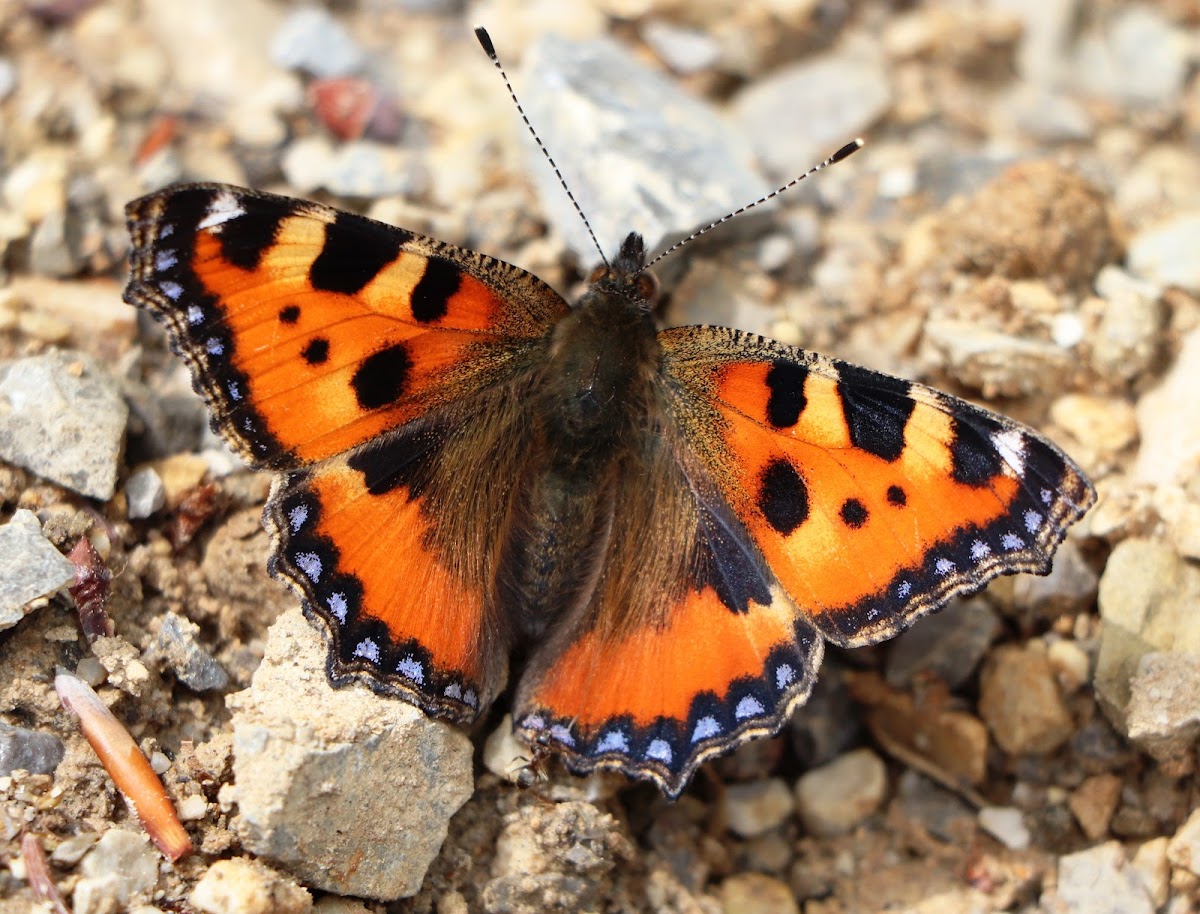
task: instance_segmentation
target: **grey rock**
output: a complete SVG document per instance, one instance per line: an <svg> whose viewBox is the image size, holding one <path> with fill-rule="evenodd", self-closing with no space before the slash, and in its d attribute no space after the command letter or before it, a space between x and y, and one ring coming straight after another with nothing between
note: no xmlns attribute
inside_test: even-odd
<svg viewBox="0 0 1200 914"><path fill-rule="evenodd" d="M1153 757L1170 774L1181 777L1191 773L1195 766L1194 748L1200 732L1200 656L1176 652L1151 652L1142 656L1130 685L1130 699L1127 709L1128 736L1133 743Z"/></svg>
<svg viewBox="0 0 1200 914"><path fill-rule="evenodd" d="M106 832L80 863L81 877L74 888L73 907L76 914L97 914L103 912L132 909L135 901L149 901L148 894L154 887L158 879L159 855L144 835L114 827Z"/></svg>
<svg viewBox="0 0 1200 914"><path fill-rule="evenodd" d="M1130 4L1113 12L1102 33L1085 35L1079 42L1074 66L1074 81L1081 91L1128 105L1169 105L1182 93L1188 75L1190 47L1188 34L1175 26L1152 4ZM1155 50L1147 55L1148 47Z"/></svg>
<svg viewBox="0 0 1200 914"><path fill-rule="evenodd" d="M978 822L981 828L1011 850L1023 850L1029 847L1032 838L1021 811L1014 807L983 807L978 814Z"/></svg>
<svg viewBox="0 0 1200 914"><path fill-rule="evenodd" d="M318 7L305 7L291 12L276 32L270 44L270 58L280 67L305 71L319 78L331 78L349 76L361 70L367 60L365 54L339 20L326 10Z"/></svg>
<svg viewBox="0 0 1200 914"><path fill-rule="evenodd" d="M391 195L414 198L422 193L427 183L427 175L418 160L401 150L368 141L358 141L345 144L338 149L330 161L322 183L327 190L340 196L370 199Z"/></svg>
<svg viewBox="0 0 1200 914"><path fill-rule="evenodd" d="M51 594L75 582L75 566L44 537L38 518L30 510L18 509L8 523L0 528L0 630L12 627L24 618L28 604L37 598Z"/></svg>
<svg viewBox="0 0 1200 914"><path fill-rule="evenodd" d="M0 458L25 468L85 496L106 501L114 495L128 411L115 382L89 355L66 351L53 352L0 364Z"/></svg>
<svg viewBox="0 0 1200 914"><path fill-rule="evenodd" d="M959 840L974 829L975 814L968 805L953 793L939 786L911 769L906 769L897 782L897 800L900 812L906 817L919 823L934 837L951 842Z"/></svg>
<svg viewBox="0 0 1200 914"><path fill-rule="evenodd" d="M1062 857L1059 861L1057 886L1050 897L1042 896L1042 908L1048 911L1059 911L1065 914L1154 914L1154 905L1139 874L1128 861L1120 844L1115 841Z"/></svg>
<svg viewBox="0 0 1200 914"><path fill-rule="evenodd" d="M714 66L721 56L721 45L710 33L684 27L662 20L655 19L646 23L642 30L642 37L668 67L677 73L684 74L696 73Z"/></svg>
<svg viewBox="0 0 1200 914"><path fill-rule="evenodd" d="M16 69L12 62L6 58L0 58L0 101L4 100L10 95L17 85L17 74Z"/></svg>
<svg viewBox="0 0 1200 914"><path fill-rule="evenodd" d="M862 717L845 681L841 664L827 655L810 698L789 723L788 730L793 749L801 765L806 768L813 768L831 761L857 742L862 734Z"/></svg>
<svg viewBox="0 0 1200 914"><path fill-rule="evenodd" d="M944 610L925 619L893 642L886 661L885 674L889 684L900 689L909 686L915 677L932 674L953 689L964 683L974 671L1001 630L1001 623L996 613L984 599L959 600Z"/></svg>
<svg viewBox="0 0 1200 914"><path fill-rule="evenodd" d="M155 651L182 682L195 691L222 690L229 685L229 674L197 641L199 626L174 612L168 612L163 618L155 645Z"/></svg>
<svg viewBox="0 0 1200 914"><path fill-rule="evenodd" d="M1178 652L1200 656L1200 625L1196 624L1195 606L1200 605L1200 570L1180 557L1170 546L1155 540L1131 538L1119 542L1108 558L1098 591L1098 606L1103 623L1094 679L1094 687L1101 706L1119 732L1128 734L1126 715L1131 696L1131 685L1143 656L1152 652Z"/></svg>
<svg viewBox="0 0 1200 914"><path fill-rule="evenodd" d="M0 776L7 776L17 769L23 769L36 774L51 774L64 757L64 748L62 742L52 734L13 726L0 722Z"/></svg>
<svg viewBox="0 0 1200 914"><path fill-rule="evenodd" d="M297 608L282 615L270 630L265 656L248 689L226 699L233 713L235 778L239 811L235 824L247 848L312 887L340 894L386 901L415 894L446 836L449 818L472 793L472 746L465 734L452 726L430 720L409 703L377 695L361 684L333 690L325 675L327 643Z"/></svg>
<svg viewBox="0 0 1200 914"><path fill-rule="evenodd" d="M891 81L881 62L886 56L872 48L855 49L831 52L783 68L749 86L733 100L732 113L764 165L778 177L793 177L862 133L886 113L891 103Z"/></svg>
<svg viewBox="0 0 1200 914"><path fill-rule="evenodd" d="M161 477L152 467L146 467L132 474L126 484L125 489L127 505L127 516L131 519L143 519L149 517L165 505L165 487Z"/></svg>
<svg viewBox="0 0 1200 914"><path fill-rule="evenodd" d="M1026 82L1041 86L1052 85L1062 69L1064 54L1074 36L1081 11L1081 0L987 0L987 6L992 10L1015 17L1022 23L1022 37L1017 56L1017 67Z"/></svg>
<svg viewBox="0 0 1200 914"><path fill-rule="evenodd" d="M848 832L878 809L884 798L887 786L886 768L880 758L868 749L856 749L819 768L806 772L795 785L796 807L800 818L809 833L819 836L833 836Z"/></svg>
<svg viewBox="0 0 1200 914"><path fill-rule="evenodd" d="M630 230L641 232L651 253L762 194L768 182L749 168L750 151L712 109L636 59L626 48L607 38L576 42L548 34L529 52L522 81L540 89L525 96L529 115L593 227L606 257L611 257ZM597 260L595 247L549 166L529 139L530 168L544 212L575 253L587 264ZM739 219L722 229L728 233L744 232L753 219Z"/></svg>
<svg viewBox="0 0 1200 914"><path fill-rule="evenodd" d="M794 801L791 790L783 780L776 778L768 778L749 782L730 784L724 790L721 801L723 818L730 831L743 838L750 838L762 835L782 825L793 813Z"/></svg>
<svg viewBox="0 0 1200 914"><path fill-rule="evenodd" d="M1039 618L1048 619L1090 604L1098 586L1098 575L1087 562L1077 545L1071 540L1065 540L1055 554L1053 566L1048 576L1020 575L1013 581L1013 592L1017 606Z"/></svg>
<svg viewBox="0 0 1200 914"><path fill-rule="evenodd" d="M41 221L31 237L29 254L31 271L37 275L63 278L73 277L81 272L85 264L80 247L80 225L69 209L59 209L47 214Z"/></svg>
<svg viewBox="0 0 1200 914"><path fill-rule="evenodd" d="M1131 272L1161 285L1177 285L1194 294L1200 292L1200 258L1196 258L1196 251L1200 249L1200 212L1185 212L1174 215L1161 223L1138 231L1130 241L1127 256L1128 267Z"/></svg>

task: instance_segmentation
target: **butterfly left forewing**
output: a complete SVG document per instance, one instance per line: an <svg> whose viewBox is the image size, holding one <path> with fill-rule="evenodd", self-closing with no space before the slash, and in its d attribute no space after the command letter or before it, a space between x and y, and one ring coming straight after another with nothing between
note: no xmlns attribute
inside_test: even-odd
<svg viewBox="0 0 1200 914"><path fill-rule="evenodd" d="M1024 571L1046 573L1058 542L1095 499L1091 486L1069 458L1034 431L938 391L733 330L686 326L661 333L665 372L676 388L675 415L736 516L742 521L785 590L827 638L846 647L870 643L889 637L957 594L972 592L997 575Z"/></svg>
<svg viewBox="0 0 1200 914"><path fill-rule="evenodd" d="M127 214L133 245L126 299L166 324L173 348L183 356L211 410L214 428L252 465L279 468L299 466L339 454L382 433L512 376L535 359L539 344L569 306L533 275L494 259L360 216L313 203L224 185L194 184L170 188L129 203Z"/></svg>

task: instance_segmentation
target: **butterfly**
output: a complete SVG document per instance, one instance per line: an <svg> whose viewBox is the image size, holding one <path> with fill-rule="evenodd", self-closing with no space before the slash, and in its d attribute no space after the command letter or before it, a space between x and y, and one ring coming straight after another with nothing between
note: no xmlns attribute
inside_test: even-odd
<svg viewBox="0 0 1200 914"><path fill-rule="evenodd" d="M161 321L210 409L213 428L252 466L277 473L263 516L273 542L269 570L296 590L307 614L329 633L328 677L337 686L357 679L457 725L477 722L513 677L514 728L534 748L556 751L575 772L615 768L678 797L699 765L754 737L777 733L811 691L826 641L848 648L878 642L1000 574L1048 571L1055 547L1095 498L1081 470L1053 444L1025 426L936 390L734 329L709 326L655 327L655 288L640 235L631 233L573 306L534 275L491 257L319 204L218 184L190 184L165 189L128 204L132 273L123 297Z"/></svg>

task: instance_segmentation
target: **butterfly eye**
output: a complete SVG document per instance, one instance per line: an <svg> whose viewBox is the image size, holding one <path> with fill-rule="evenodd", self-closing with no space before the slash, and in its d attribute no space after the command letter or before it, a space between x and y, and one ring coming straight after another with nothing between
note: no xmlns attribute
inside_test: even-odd
<svg viewBox="0 0 1200 914"><path fill-rule="evenodd" d="M593 269L589 275L587 281L589 285L595 285L607 276L609 270L608 266L604 264L600 264Z"/></svg>
<svg viewBox="0 0 1200 914"><path fill-rule="evenodd" d="M659 285L656 277L652 273L644 272L637 276L635 283L635 289L639 298L647 302L652 303L656 300L659 289Z"/></svg>

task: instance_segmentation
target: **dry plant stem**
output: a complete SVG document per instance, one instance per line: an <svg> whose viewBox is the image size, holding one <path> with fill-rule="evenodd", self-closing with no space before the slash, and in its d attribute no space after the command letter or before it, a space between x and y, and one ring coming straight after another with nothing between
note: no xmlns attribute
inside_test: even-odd
<svg viewBox="0 0 1200 914"><path fill-rule="evenodd" d="M48 902L53 914L71 914L58 890L50 872L49 865L39 841L33 834L27 832L22 838L21 849L27 880L34 895L39 901Z"/></svg>
<svg viewBox="0 0 1200 914"><path fill-rule="evenodd" d="M61 673L56 676L55 687L65 708L78 715L82 732L119 789L132 806L145 830L161 851L174 862L193 851L191 841L177 816L175 809L160 780L130 735L92 689L82 680L69 673Z"/></svg>

